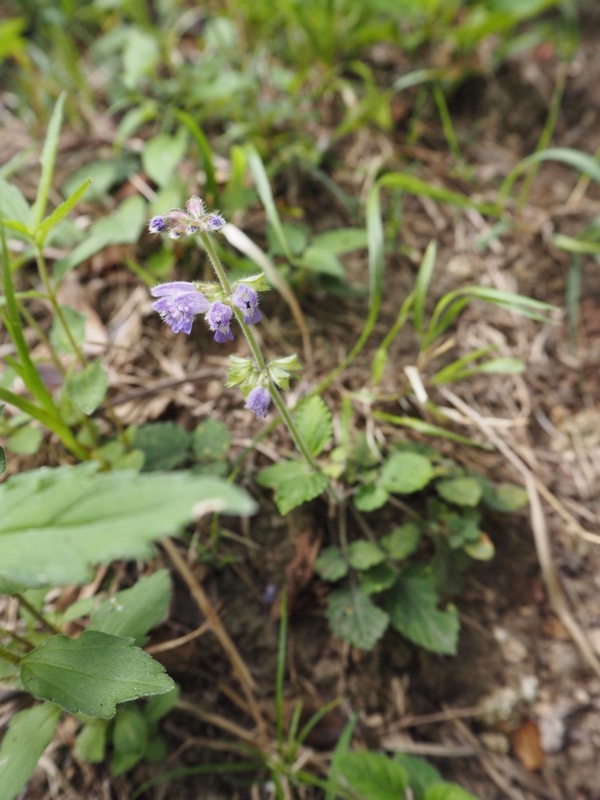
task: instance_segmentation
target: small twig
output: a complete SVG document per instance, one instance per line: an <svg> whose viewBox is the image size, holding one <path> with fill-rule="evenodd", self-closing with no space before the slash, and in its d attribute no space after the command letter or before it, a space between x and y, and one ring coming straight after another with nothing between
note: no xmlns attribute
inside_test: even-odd
<svg viewBox="0 0 600 800"><path fill-rule="evenodd" d="M196 705L184 699L179 699L176 704L176 709L183 711L208 724L213 725L218 728L231 734L241 741L252 746L257 750L260 750L253 734L247 730L225 718L220 715L205 711L200 708Z"/></svg>
<svg viewBox="0 0 600 800"><path fill-rule="evenodd" d="M152 655L178 648L203 635L209 631L211 628L207 620L204 623L192 631L180 637L156 644L145 648L146 652Z"/></svg>
<svg viewBox="0 0 600 800"><path fill-rule="evenodd" d="M254 680L229 635L222 624L206 593L183 558L174 544L168 539L162 540L162 546L185 582L204 617L221 645L243 690L251 712L262 738L266 735L265 724L255 699L254 694L256 687Z"/></svg>

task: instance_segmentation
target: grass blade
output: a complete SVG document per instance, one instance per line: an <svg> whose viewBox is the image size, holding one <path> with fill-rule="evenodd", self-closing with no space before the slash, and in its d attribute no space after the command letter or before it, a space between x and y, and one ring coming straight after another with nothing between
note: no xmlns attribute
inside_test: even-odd
<svg viewBox="0 0 600 800"><path fill-rule="evenodd" d="M293 259L276 206L267 174L262 160L255 148L251 145L247 145L244 149L247 157L248 165L252 174L258 194L263 205L269 222L287 260L291 263Z"/></svg>
<svg viewBox="0 0 600 800"><path fill-rule="evenodd" d="M63 91L56 102L48 127L45 141L40 159L42 170L36 199L32 208L32 224L34 233L42 221L44 216L53 177L60 132L62 124L64 105L67 93Z"/></svg>
<svg viewBox="0 0 600 800"><path fill-rule="evenodd" d="M414 326L417 333L422 334L424 330L424 319L425 307L429 285L435 266L437 251L437 244L433 239L428 245L419 268L415 284L414 297Z"/></svg>

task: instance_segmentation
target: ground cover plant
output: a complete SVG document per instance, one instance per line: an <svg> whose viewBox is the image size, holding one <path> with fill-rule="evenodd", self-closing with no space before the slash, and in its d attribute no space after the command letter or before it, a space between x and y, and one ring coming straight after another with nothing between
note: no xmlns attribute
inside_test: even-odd
<svg viewBox="0 0 600 800"><path fill-rule="evenodd" d="M231 3L225 8L189 3L29 3L21 0L0 19L6 157L0 169L2 316L0 540L0 678L3 684L0 784L6 797L160 797L166 786L173 796L444 799L555 796L593 791L594 758L574 748L584 737L600 671L596 646L577 621L589 595L581 588L575 616L564 598L539 497L575 532L569 564L598 545L593 488L599 475L593 431L597 384L593 375L598 165L591 117L569 129L569 89L588 50L578 37L594 10L570 2L414 3ZM499 587L534 545L541 581L523 619L545 614L544 635L577 652L588 673L569 675L579 692L559 702L543 684L552 668L532 666ZM505 670L471 680L474 637L481 651L497 647ZM578 382L555 403L538 388L575 360ZM507 137L499 158L480 148L477 134L495 126ZM550 216L540 189L550 169L559 170L561 191ZM546 280L530 253L548 250L564 272ZM570 496L539 464L560 463L575 488ZM541 99L523 126L508 110L532 105L531 85ZM552 433L552 456L531 449L541 432ZM578 733L568 740L564 720L577 713ZM580 426L566 427L554 404ZM573 756L583 769L562 774Z"/></svg>

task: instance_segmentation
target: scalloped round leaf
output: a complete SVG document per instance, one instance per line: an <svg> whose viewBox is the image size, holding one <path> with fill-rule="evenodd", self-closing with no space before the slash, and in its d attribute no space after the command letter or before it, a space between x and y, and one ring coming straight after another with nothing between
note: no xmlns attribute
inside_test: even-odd
<svg viewBox="0 0 600 800"><path fill-rule="evenodd" d="M380 485L390 493L403 494L410 494L421 490L427 486L433 477L433 468L430 460L422 454L405 451L400 451L392 454L386 461L382 468L380 478Z"/></svg>
<svg viewBox="0 0 600 800"><path fill-rule="evenodd" d="M398 577L398 570L391 563L386 561L361 572L360 575L360 586L362 591L368 595L378 593L390 588L395 582Z"/></svg>
<svg viewBox="0 0 600 800"><path fill-rule="evenodd" d="M354 505L357 510L364 512L368 512L376 510L382 507L388 501L389 493L383 487L372 484L359 487L354 496Z"/></svg>
<svg viewBox="0 0 600 800"><path fill-rule="evenodd" d="M492 510L503 512L511 512L516 511L525 506L528 501L528 495L526 490L520 486L509 483L503 483L496 489L484 496L485 504Z"/></svg>
<svg viewBox="0 0 600 800"><path fill-rule="evenodd" d="M419 526L414 522L409 522L395 528L388 534L382 538L380 544L387 552L390 558L397 560L401 560L412 554L416 549L419 543L421 536L421 532Z"/></svg>
<svg viewBox="0 0 600 800"><path fill-rule="evenodd" d="M365 570L382 562L386 556L382 549L374 542L366 540L358 540L350 544L348 548L348 556L350 565L353 569L360 570Z"/></svg>
<svg viewBox="0 0 600 800"><path fill-rule="evenodd" d="M337 757L336 763L339 770L351 790L365 800L398 800L405 796L405 791L408 785L407 773L402 766L383 754L369 751L344 752Z"/></svg>
<svg viewBox="0 0 600 800"><path fill-rule="evenodd" d="M475 507L481 499L482 495L482 489L479 483L474 478L466 477L457 477L438 481L435 485L436 490L444 500L459 506Z"/></svg>
<svg viewBox="0 0 600 800"><path fill-rule="evenodd" d="M314 568L317 573L325 580L334 582L344 577L348 573L349 567L347 562L344 557L340 548L336 546L331 546L321 551L315 563Z"/></svg>
<svg viewBox="0 0 600 800"><path fill-rule="evenodd" d="M383 635L389 624L389 618L387 614L373 603L367 595L355 587L333 591L329 595L326 615L333 632L356 648L363 650L370 650Z"/></svg>
<svg viewBox="0 0 600 800"><path fill-rule="evenodd" d="M144 453L144 460L143 471L148 472L164 470L169 471L180 465L188 458L192 437L185 429L173 422L156 422L143 425L136 428L133 435L132 446Z"/></svg>

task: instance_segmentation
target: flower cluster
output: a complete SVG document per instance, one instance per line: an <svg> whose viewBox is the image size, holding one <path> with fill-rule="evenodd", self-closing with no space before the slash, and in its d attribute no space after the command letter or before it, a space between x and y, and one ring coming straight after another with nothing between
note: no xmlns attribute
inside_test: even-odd
<svg viewBox="0 0 600 800"><path fill-rule="evenodd" d="M198 196L193 196L188 200L185 211L174 209L164 215L158 215L151 218L148 228L149 232L157 234L167 232L170 238L178 239L184 236L191 236L203 232L218 232L225 224L225 219L217 212L208 212L202 200Z"/></svg>

